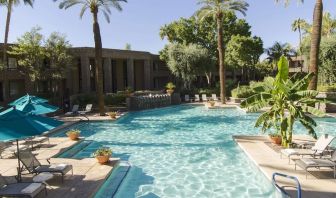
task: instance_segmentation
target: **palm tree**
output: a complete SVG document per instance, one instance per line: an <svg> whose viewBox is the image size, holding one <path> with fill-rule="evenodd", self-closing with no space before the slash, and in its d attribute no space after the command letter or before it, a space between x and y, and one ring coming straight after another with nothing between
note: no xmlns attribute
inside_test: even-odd
<svg viewBox="0 0 336 198"><path fill-rule="evenodd" d="M316 0L313 17L313 24L311 41L310 54L310 59L309 72L313 73L314 75L312 79L309 84L309 89L314 90L318 89L317 88L318 76L318 71L319 55L320 45L322 34L322 28L323 8L323 0ZM287 6L290 0L284 0ZM304 0L303 0L299 0L297 1L304 2ZM274 0L278 2L282 0Z"/></svg>
<svg viewBox="0 0 336 198"><path fill-rule="evenodd" d="M323 8L323 1L321 0L316 0L316 2L314 10L313 25L311 42L310 55L310 59L309 72L313 73L314 75L311 80L309 84L309 89L314 90L318 89L317 88L318 78L318 71L319 55L321 38L322 28Z"/></svg>
<svg viewBox="0 0 336 198"><path fill-rule="evenodd" d="M281 56L284 56L288 58L289 59L294 55L297 53L295 51L288 43L282 44L278 42L275 42L272 47L269 48L265 50L265 51L267 55L267 60L269 60L269 63L273 63L274 65L274 67L276 67L276 63L280 60Z"/></svg>
<svg viewBox="0 0 336 198"><path fill-rule="evenodd" d="M21 1L19 0L3 0L0 2L3 6L4 4L7 8L7 15L6 20L5 35L4 39L3 54L3 58L4 66L7 67L7 47L8 43L9 29L11 18L13 7L13 6L18 5L19 5ZM34 0L23 0L24 4L27 4L31 6L32 8Z"/></svg>
<svg viewBox="0 0 336 198"><path fill-rule="evenodd" d="M233 12L237 11L241 13L245 16L246 14L247 8L249 4L242 0L199 0L199 4L203 6L195 14L202 20L207 17L213 17L217 23L217 27L218 57L219 64L220 86L220 90L221 102L225 105L225 70L224 61L225 53L223 39L223 20L225 13L229 12Z"/></svg>
<svg viewBox="0 0 336 198"><path fill-rule="evenodd" d="M78 4L82 6L80 14L80 18L82 18L86 10L89 9L93 17L93 28L95 47L95 57L96 73L97 95L99 106L99 111L101 116L107 115L105 113L104 95L103 90L103 84L102 51L102 44L99 24L98 21L98 12L101 11L104 15L108 23L110 22L109 16L111 12L110 6L118 10L118 11L122 11L122 6L121 8L120 2L127 2L127 0L62 0L59 6L62 9L67 9L73 6Z"/></svg>
<svg viewBox="0 0 336 198"><path fill-rule="evenodd" d="M329 38L335 31L336 27L336 19L333 18L329 12L324 12L323 15L322 33L322 36L325 36Z"/></svg>
<svg viewBox="0 0 336 198"><path fill-rule="evenodd" d="M303 78L295 77L289 78L289 69L288 60L283 56L281 56L278 65L278 73L276 78L268 77L262 85L254 88L255 94L241 103L241 106L251 112L256 112L265 107L270 107L267 111L261 114L257 120L255 126L258 127L262 126L262 131L264 132L271 128L275 128L276 132L282 137L282 145L288 147L292 142L293 128L295 121L299 121L308 131L314 138L316 138L316 134L314 130L317 124L309 114L320 117L324 117L324 113L310 105L324 101L316 98L319 93L318 91L311 90L307 90L309 82L314 74L310 73Z"/></svg>
<svg viewBox="0 0 336 198"><path fill-rule="evenodd" d="M295 20L292 25L292 31L296 32L297 30L299 33L299 49L301 55L302 53L302 31L306 26L307 28L307 22L303 19L299 18Z"/></svg>

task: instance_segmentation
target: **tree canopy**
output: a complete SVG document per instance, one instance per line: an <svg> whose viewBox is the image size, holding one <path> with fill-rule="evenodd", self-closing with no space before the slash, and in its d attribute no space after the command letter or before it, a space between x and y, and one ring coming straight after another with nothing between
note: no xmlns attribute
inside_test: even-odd
<svg viewBox="0 0 336 198"><path fill-rule="evenodd" d="M204 74L208 72L209 68L214 67L214 63L213 59L209 55L208 50L199 45L193 44L186 45L178 44L171 44L166 47L163 59L166 59L168 67L174 75L184 82L184 88L189 88L192 81L196 79L197 75Z"/></svg>
<svg viewBox="0 0 336 198"><path fill-rule="evenodd" d="M31 31L24 33L24 35L18 39L17 43L9 49L9 54L17 57L18 63L18 67L19 71L25 75L29 75L30 79L34 81L38 79L42 79L47 76L53 79L60 79L64 77L65 73L65 69L72 59L70 54L68 50L71 46L64 35L54 32L45 40L44 36L40 33L41 29L40 27L34 27Z"/></svg>
<svg viewBox="0 0 336 198"><path fill-rule="evenodd" d="M235 67L236 68L246 68L253 67L259 62L259 58L263 53L264 51L263 46L263 42L260 37L250 37L237 35L233 35L227 45L226 56L226 62L230 65Z"/></svg>
<svg viewBox="0 0 336 198"><path fill-rule="evenodd" d="M193 16L189 18L182 18L169 24L163 26L160 30L160 35L162 39L166 39L172 43L176 43L188 45L189 44L196 44L208 49L212 56L217 57L217 49L216 22L213 17L205 17L202 21L198 20L196 16ZM233 35L251 36L250 25L243 19L238 19L236 15L232 12L229 12L224 15L223 22L223 28L224 32L223 37L224 46L228 43Z"/></svg>

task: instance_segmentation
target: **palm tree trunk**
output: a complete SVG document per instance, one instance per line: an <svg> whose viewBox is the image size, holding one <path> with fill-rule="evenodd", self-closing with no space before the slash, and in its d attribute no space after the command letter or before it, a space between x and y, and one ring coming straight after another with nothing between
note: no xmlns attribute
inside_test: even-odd
<svg viewBox="0 0 336 198"><path fill-rule="evenodd" d="M7 10L7 14L5 31L5 35L3 49L3 62L4 68L3 72L4 76L3 75L4 83L3 82L4 90L4 94L5 100L8 100L9 98L8 93L9 95L9 83L7 79L7 71L8 65L7 54L7 50L9 30L10 23L12 10L13 2L14 1L10 0L8 1Z"/></svg>
<svg viewBox="0 0 336 198"><path fill-rule="evenodd" d="M225 104L225 73L224 60L224 56L223 37L223 29L222 25L223 13L218 13L217 16L217 28L218 46L218 53L219 57L218 59L219 63L219 67L220 85L220 91L221 103L224 104Z"/></svg>
<svg viewBox="0 0 336 198"><path fill-rule="evenodd" d="M9 29L11 17L13 2L14 1L10 0L8 1L7 10L7 16L6 20L5 35L4 39L3 54L3 60L6 68L7 66L7 49L8 41Z"/></svg>
<svg viewBox="0 0 336 198"><path fill-rule="evenodd" d="M97 95L99 108L99 112L101 116L105 116L105 107L104 100L103 85L102 58L102 44L100 32L97 13L98 15L98 9L93 10L93 16L94 20L93 27L95 46L95 55L96 73Z"/></svg>
<svg viewBox="0 0 336 198"><path fill-rule="evenodd" d="M299 46L300 54L302 57L302 37L301 28L299 25L298 29L299 33L299 43L300 41Z"/></svg>
<svg viewBox="0 0 336 198"><path fill-rule="evenodd" d="M312 36L310 54L310 61L309 72L313 73L315 74L310 82L309 87L310 90L315 90L317 89L318 75L319 52L320 48L321 36L322 23L323 11L323 4L322 0L316 0L316 2L314 10L313 25Z"/></svg>

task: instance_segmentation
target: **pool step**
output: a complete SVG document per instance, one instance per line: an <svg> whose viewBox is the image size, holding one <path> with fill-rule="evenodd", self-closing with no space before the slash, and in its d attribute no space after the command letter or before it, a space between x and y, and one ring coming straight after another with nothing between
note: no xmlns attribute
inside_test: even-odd
<svg viewBox="0 0 336 198"><path fill-rule="evenodd" d="M129 162L125 161L121 161L118 166L116 170L114 170L110 176L107 179L103 185L100 189L96 194L94 198L113 198L118 191L119 188L126 177L131 167L131 165Z"/></svg>
<svg viewBox="0 0 336 198"><path fill-rule="evenodd" d="M81 151L87 147L91 144L93 143L93 141L89 141L86 140L82 141L73 147L59 155L59 156L56 157L61 158L74 158L75 156L76 155Z"/></svg>

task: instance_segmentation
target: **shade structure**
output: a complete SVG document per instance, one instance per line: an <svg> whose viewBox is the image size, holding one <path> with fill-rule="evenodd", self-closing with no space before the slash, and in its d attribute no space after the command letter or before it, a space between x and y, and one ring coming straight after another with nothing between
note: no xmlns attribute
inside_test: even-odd
<svg viewBox="0 0 336 198"><path fill-rule="evenodd" d="M0 113L0 140L11 140L20 139L32 136L39 135L49 130L51 130L63 124L63 122L47 117L26 113L18 110L13 107Z"/></svg>
<svg viewBox="0 0 336 198"><path fill-rule="evenodd" d="M34 96L31 96L27 94L27 95L20 98L9 104L12 106L16 107L16 109L21 111L23 112L30 113L34 114L39 115L50 113L57 111L59 108L55 106L53 106L47 103L49 101L48 100Z"/></svg>
<svg viewBox="0 0 336 198"><path fill-rule="evenodd" d="M3 140L16 140L17 146L18 168L18 180L21 181L21 176L20 153L18 140L32 136L39 135L49 130L51 130L63 124L63 122L47 117L31 114L25 113L18 110L14 107L12 107L0 113L0 138Z"/></svg>

